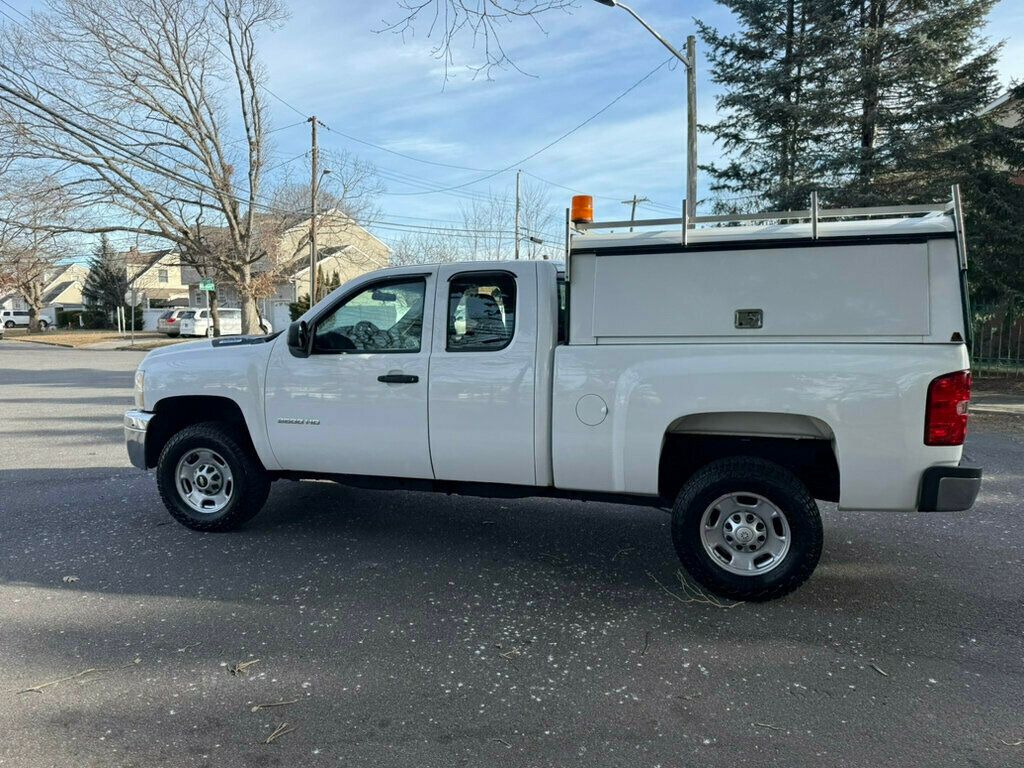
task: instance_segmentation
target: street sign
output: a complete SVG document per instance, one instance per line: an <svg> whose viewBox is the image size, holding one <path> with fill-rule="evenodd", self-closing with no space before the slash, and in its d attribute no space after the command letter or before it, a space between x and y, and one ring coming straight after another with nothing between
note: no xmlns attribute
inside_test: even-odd
<svg viewBox="0 0 1024 768"><path fill-rule="evenodd" d="M201 291L210 292L215 291L215 285L213 279L204 279L200 281L199 287Z"/></svg>

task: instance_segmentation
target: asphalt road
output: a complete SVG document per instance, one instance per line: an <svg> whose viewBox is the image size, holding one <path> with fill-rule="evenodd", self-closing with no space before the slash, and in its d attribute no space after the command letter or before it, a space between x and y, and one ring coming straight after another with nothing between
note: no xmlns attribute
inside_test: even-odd
<svg viewBox="0 0 1024 768"><path fill-rule="evenodd" d="M354 491L324 483L278 482L264 513L240 533L194 534L171 521L158 500L152 475L129 468L121 443L120 413L128 406L135 353L80 351L0 344L0 765L24 768L59 766L401 766L1024 766L1024 438L984 424L970 436L969 452L987 468L983 495L972 513L887 515L825 512L826 546L818 572L801 590L781 601L725 609L681 598L666 515L656 510L546 500L494 502L403 492ZM285 722L292 729L270 744L261 743ZM257 703L295 702L253 712Z"/></svg>

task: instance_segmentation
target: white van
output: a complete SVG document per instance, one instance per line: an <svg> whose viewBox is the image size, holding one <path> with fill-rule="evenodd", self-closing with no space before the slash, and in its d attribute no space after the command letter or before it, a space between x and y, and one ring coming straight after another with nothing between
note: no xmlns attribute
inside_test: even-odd
<svg viewBox="0 0 1024 768"><path fill-rule="evenodd" d="M210 309L196 309L186 311L179 316L180 336L213 336L213 327ZM235 308L220 308L219 312L220 324L220 332L221 336L234 335L240 335L242 331L241 309ZM266 320L262 320L263 333L271 333L271 324Z"/></svg>
<svg viewBox="0 0 1024 768"><path fill-rule="evenodd" d="M19 327L28 327L30 320L30 316L28 310L0 310L0 325L8 329ZM50 322L45 318L41 316L39 319L39 325L40 329L44 330L49 326Z"/></svg>

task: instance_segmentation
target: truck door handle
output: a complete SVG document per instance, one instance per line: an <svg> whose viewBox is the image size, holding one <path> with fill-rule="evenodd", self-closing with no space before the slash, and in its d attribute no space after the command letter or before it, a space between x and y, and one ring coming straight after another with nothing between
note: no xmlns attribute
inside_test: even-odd
<svg viewBox="0 0 1024 768"><path fill-rule="evenodd" d="M383 383L410 384L419 382L419 377L415 375L395 374L380 375L377 380Z"/></svg>

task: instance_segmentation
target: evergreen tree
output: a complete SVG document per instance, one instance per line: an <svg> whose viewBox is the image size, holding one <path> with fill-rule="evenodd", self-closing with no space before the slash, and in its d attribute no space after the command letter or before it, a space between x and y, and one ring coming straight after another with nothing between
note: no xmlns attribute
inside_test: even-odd
<svg viewBox="0 0 1024 768"><path fill-rule="evenodd" d="M820 185L829 159L823 155L824 138L840 119L834 84L833 58L843 31L843 0L718 0L736 16L740 30L726 35L698 21L713 71L712 79L726 90L716 99L721 121L701 128L712 133L730 160L725 166L705 166L712 177L714 191L752 201L752 205L726 206L780 209L805 209L810 191Z"/></svg>
<svg viewBox="0 0 1024 768"><path fill-rule="evenodd" d="M727 154L727 165L709 167L715 191L752 198L755 208L806 209L810 191L819 190L824 205L844 206L947 201L952 183L961 185L966 211L972 288L976 296L987 301L1024 297L1021 259L1024 252L1024 188L1012 181L1024 168L1024 125L1000 125L993 113L982 113L998 94L999 84L995 66L999 48L981 35L994 0L717 0L736 15L740 30L728 36L702 26L716 80L726 91L717 100L725 119L708 127Z"/></svg>
<svg viewBox="0 0 1024 768"><path fill-rule="evenodd" d="M128 287L128 281L124 262L112 248L106 235L101 235L101 240L89 261L89 272L82 289L82 293L85 305L94 312L100 313L109 320L119 307L123 305Z"/></svg>
<svg viewBox="0 0 1024 768"><path fill-rule="evenodd" d="M993 122L978 113L998 95L999 82L995 67L999 49L980 34L995 0L931 0L912 2L901 0L846 0L845 33L841 37L836 78L843 120L832 130L828 158L832 177L840 181L833 202L854 205L936 200L948 197L950 184L969 182L963 171L965 163L973 165L971 145L993 129Z"/></svg>

